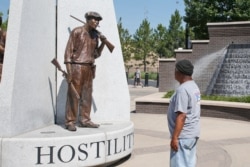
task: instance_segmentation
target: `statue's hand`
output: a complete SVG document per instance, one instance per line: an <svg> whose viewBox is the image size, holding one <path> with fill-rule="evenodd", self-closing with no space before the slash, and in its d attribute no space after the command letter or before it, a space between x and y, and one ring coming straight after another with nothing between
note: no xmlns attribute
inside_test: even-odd
<svg viewBox="0 0 250 167"><path fill-rule="evenodd" d="M70 83L72 82L72 74L70 73L68 73L67 78L67 82Z"/></svg>
<svg viewBox="0 0 250 167"><path fill-rule="evenodd" d="M68 71L67 76L65 76L67 80L68 83L71 83L72 81L72 73L71 69L72 71L71 67L72 68L70 63L66 63L67 73Z"/></svg>
<svg viewBox="0 0 250 167"><path fill-rule="evenodd" d="M102 34L100 34L100 39L102 42L106 40L107 38Z"/></svg>

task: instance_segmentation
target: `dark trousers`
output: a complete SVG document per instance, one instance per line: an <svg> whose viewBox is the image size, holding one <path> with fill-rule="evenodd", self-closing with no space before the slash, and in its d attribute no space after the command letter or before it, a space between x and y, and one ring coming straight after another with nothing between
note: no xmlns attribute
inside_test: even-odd
<svg viewBox="0 0 250 167"><path fill-rule="evenodd" d="M70 84L73 84L80 97L80 100L77 99L74 92L70 86L68 86L68 92L66 106L66 112L65 116L66 120L65 124L68 125L72 123L76 123L77 119L77 117L80 122L86 122L90 120L90 116L92 100L93 79L94 75L92 66L90 65L72 64L72 83ZM78 109L79 111L79 118L78 115Z"/></svg>

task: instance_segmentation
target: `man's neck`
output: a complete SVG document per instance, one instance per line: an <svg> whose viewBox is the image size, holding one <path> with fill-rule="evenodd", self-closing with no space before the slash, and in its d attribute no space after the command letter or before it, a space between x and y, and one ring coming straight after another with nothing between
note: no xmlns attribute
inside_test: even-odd
<svg viewBox="0 0 250 167"><path fill-rule="evenodd" d="M188 81L189 81L193 80L191 76L182 76L184 77L180 80L180 84L182 84Z"/></svg>
<svg viewBox="0 0 250 167"><path fill-rule="evenodd" d="M85 30L89 32L89 31L93 30L93 28L87 24L84 25Z"/></svg>

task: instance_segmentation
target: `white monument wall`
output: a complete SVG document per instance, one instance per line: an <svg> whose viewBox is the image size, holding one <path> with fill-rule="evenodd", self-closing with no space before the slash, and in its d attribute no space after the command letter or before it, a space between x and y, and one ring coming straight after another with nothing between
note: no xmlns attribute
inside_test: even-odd
<svg viewBox="0 0 250 167"><path fill-rule="evenodd" d="M83 25L69 16L73 15L85 21L84 14L88 11L96 11L102 15L103 19L100 23L98 30L102 32L115 47L112 53L105 47L101 57L96 60L96 77L94 80L92 116L93 121L103 122L110 121L130 121L130 101L123 60L119 38L113 2L113 0L49 0L11 0L5 55L2 80L0 86L0 105L1 121L0 126L2 130L0 136L2 137L15 135L52 124L53 124L56 116L56 123L63 123L64 119L67 88L67 84L59 72L56 73L55 68L50 61L56 56L62 67L65 69L63 62L65 47L71 30L77 26ZM58 6L58 12L56 12L56 2ZM56 16L58 22L56 23ZM57 96L55 92L57 89Z"/></svg>
<svg viewBox="0 0 250 167"><path fill-rule="evenodd" d="M55 56L55 12L56 0L10 0L10 10L5 55L2 80L0 84L0 137L6 137L15 135L49 125L54 123L55 87L55 69L50 62Z"/></svg>

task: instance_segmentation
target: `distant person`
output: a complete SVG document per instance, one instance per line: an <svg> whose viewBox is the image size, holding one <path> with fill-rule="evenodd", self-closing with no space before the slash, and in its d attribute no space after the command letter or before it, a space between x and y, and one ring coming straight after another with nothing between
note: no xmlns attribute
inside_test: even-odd
<svg viewBox="0 0 250 167"><path fill-rule="evenodd" d="M168 124L169 130L171 137L170 148L171 146L170 157L170 167L195 167L196 163L196 146L198 139L200 135L200 91L197 85L193 79L192 80L193 68L194 68L192 64L189 60L181 60L176 63L175 74L175 78L180 84L171 98L167 114L168 118Z"/></svg>
<svg viewBox="0 0 250 167"><path fill-rule="evenodd" d="M66 101L65 127L70 131L76 131L76 122L78 121L80 127L94 128L98 128L99 124L92 122L90 116L91 110L92 98L93 80L95 76L95 59L101 56L102 51L105 45L104 41L106 40L105 36L99 34L96 29L102 19L101 15L99 13L90 11L85 14L86 24L82 26L76 28L71 32L65 51L64 62L66 66L68 75L67 80L69 84L68 88L67 103ZM80 97L80 101L75 95L74 87ZM99 39L102 42L99 46ZM79 117L78 114L78 106L79 108ZM69 85L72 84L74 88Z"/></svg>
<svg viewBox="0 0 250 167"><path fill-rule="evenodd" d="M139 68L137 66L136 71L134 75L134 85L135 87L139 85L142 87L143 87L143 85L141 81L141 73Z"/></svg>
<svg viewBox="0 0 250 167"><path fill-rule="evenodd" d="M1 29L2 23L2 17L0 17L0 82L2 77L2 72L4 57L5 48L6 36L6 32Z"/></svg>

